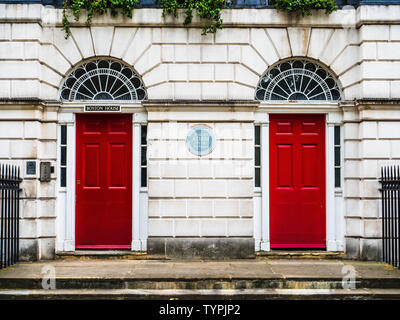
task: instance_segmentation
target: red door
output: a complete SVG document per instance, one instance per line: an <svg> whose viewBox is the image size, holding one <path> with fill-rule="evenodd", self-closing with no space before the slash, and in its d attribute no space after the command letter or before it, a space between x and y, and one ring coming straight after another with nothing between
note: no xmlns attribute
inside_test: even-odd
<svg viewBox="0 0 400 320"><path fill-rule="evenodd" d="M90 249L99 248L109 248L122 249L131 247L132 219L132 116L124 114L113 115L95 114L77 114L76 177L76 248Z"/></svg>
<svg viewBox="0 0 400 320"><path fill-rule="evenodd" d="M271 248L326 248L325 192L325 115L300 115L270 115L270 243Z"/></svg>

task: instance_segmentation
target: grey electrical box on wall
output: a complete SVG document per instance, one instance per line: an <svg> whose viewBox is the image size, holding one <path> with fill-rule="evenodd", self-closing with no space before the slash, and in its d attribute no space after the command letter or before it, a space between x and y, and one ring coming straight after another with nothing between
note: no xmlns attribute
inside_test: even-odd
<svg viewBox="0 0 400 320"><path fill-rule="evenodd" d="M40 165L40 179L38 179L42 182L49 182L51 179L51 166L50 162L41 162Z"/></svg>

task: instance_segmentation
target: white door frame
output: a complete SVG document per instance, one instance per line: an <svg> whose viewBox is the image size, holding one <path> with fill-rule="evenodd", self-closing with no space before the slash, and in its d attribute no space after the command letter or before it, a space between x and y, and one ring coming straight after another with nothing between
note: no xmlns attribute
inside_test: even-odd
<svg viewBox="0 0 400 320"><path fill-rule="evenodd" d="M281 103L277 102L262 102L255 114L255 125L261 125L261 188L255 190L254 205L254 225L255 245L256 251L270 251L269 218L269 114L276 113L288 114L292 113L301 114L311 113L326 114L326 140L325 144L326 160L326 241L327 251L344 251L343 239L344 229L342 207L343 200L341 188L335 188L334 181L334 126L342 124L342 112L339 108L337 103L326 103L322 104L318 103L289 103L285 101ZM341 155L343 159L343 151Z"/></svg>
<svg viewBox="0 0 400 320"><path fill-rule="evenodd" d="M147 240L147 204L141 202L147 202L147 188L140 188L140 167L141 151L140 144L141 142L140 125L147 123L147 113L140 103L121 103L110 101L92 101L84 103L76 102L63 102L60 108L58 116L59 126L67 124L67 188L60 188L59 165L60 156L58 156L57 165L57 244L56 251L75 251L75 205L76 193L75 188L76 166L76 113L84 113L84 105L120 105L122 113L132 113L132 119L133 132L132 155L133 166L132 175L132 234L131 251L145 251ZM58 155L60 151L60 138L57 139Z"/></svg>

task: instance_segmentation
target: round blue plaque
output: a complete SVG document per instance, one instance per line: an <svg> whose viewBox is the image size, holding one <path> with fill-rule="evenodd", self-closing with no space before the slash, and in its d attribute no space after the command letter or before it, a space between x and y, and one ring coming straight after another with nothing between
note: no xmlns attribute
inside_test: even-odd
<svg viewBox="0 0 400 320"><path fill-rule="evenodd" d="M215 138L210 128L203 125L199 125L192 128L188 135L186 139L187 146L190 152L196 155L201 156L209 154L213 150L215 143Z"/></svg>

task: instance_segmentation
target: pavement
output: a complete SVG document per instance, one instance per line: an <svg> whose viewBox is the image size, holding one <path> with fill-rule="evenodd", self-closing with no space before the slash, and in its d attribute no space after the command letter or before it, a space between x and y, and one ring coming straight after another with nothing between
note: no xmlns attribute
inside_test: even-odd
<svg viewBox="0 0 400 320"><path fill-rule="evenodd" d="M118 260L102 259L75 260L69 259L33 262L25 262L0 270L0 299L169 299L173 298L182 299L330 299L400 299L400 270L384 263L347 260L302 260L257 258L246 260L216 261L138 260L122 259Z"/></svg>

